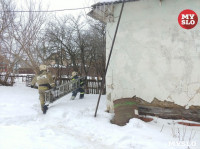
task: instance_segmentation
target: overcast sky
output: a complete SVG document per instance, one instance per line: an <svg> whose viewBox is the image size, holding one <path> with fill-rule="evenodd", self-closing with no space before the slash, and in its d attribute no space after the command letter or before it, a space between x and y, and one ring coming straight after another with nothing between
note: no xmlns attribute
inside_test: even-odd
<svg viewBox="0 0 200 149"><path fill-rule="evenodd" d="M93 1L95 0L42 0L47 2L44 2L49 4L49 10L58 9L78 8L85 7L89 7L96 2ZM77 14L81 11L77 10L72 10L72 11L56 12L59 14ZM80 10L83 11L85 13L86 13L91 9L85 9L85 12L84 10Z"/></svg>
<svg viewBox="0 0 200 149"><path fill-rule="evenodd" d="M117 0L42 0L47 2L53 5L50 6L53 8L59 9L62 8L60 9L71 8L82 7L86 7L90 6L95 3L100 2L115 1Z"/></svg>
<svg viewBox="0 0 200 149"><path fill-rule="evenodd" d="M16 0L17 4L19 7L18 9L23 10L27 10L26 7L25 1L33 1L37 3L42 2L42 6L43 6L42 10L54 10L69 9L76 8L89 7L94 4L100 2L117 1L115 0ZM71 14L72 15L77 15L81 13L87 13L92 9L86 8L88 9L76 10L70 10L59 12L53 12L58 16L67 15ZM20 7L22 5L23 8Z"/></svg>
<svg viewBox="0 0 200 149"><path fill-rule="evenodd" d="M49 4L51 9L62 9L73 8L84 7L88 7L92 5L93 2L94 4L94 0L43 0L41 1Z"/></svg>
<svg viewBox="0 0 200 149"><path fill-rule="evenodd" d="M18 6L18 9L23 10L28 10L26 9L27 7L26 2L34 1L34 3L37 3L42 2L43 10L52 10L69 9L76 8L89 7L93 4L98 2L102 0L15 0ZM80 13L80 10L70 10L70 11L57 12L55 13L59 15L68 14L76 14ZM81 11L85 13L89 12L90 9L84 9L86 10L81 10Z"/></svg>

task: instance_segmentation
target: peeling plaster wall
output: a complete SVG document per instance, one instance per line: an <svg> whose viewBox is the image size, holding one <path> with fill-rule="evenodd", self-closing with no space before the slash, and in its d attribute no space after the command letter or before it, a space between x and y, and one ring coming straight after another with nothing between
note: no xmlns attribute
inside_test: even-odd
<svg viewBox="0 0 200 149"><path fill-rule="evenodd" d="M178 23L178 14L185 9L193 9L197 14L200 22L200 0L163 0L161 4L159 0L141 0L139 1L126 3L124 9L116 40L106 78L107 98L108 103L107 106L109 111L113 113L113 100L130 97L135 95L150 103L155 98L156 98L162 101L167 100L179 105L188 107L192 105L200 106L200 23L194 28L190 30L186 30L180 27ZM121 4L117 4L114 9L115 23L107 23L107 40L106 55L109 55L111 45L119 14L121 8Z"/></svg>

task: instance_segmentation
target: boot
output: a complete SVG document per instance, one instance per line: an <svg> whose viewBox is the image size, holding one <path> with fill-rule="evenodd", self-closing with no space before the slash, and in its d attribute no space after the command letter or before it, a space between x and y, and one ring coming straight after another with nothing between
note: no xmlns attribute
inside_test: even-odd
<svg viewBox="0 0 200 149"><path fill-rule="evenodd" d="M80 94L80 99L83 99L84 98L84 94Z"/></svg>
<svg viewBox="0 0 200 149"><path fill-rule="evenodd" d="M47 109L48 111L48 106L46 105L44 105L42 110L44 115L45 113L46 115Z"/></svg>

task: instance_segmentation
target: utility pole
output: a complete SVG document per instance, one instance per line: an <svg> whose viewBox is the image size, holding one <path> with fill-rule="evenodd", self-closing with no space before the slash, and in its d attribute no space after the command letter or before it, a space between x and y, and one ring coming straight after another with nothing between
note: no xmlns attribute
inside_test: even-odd
<svg viewBox="0 0 200 149"><path fill-rule="evenodd" d="M95 117L97 116L97 112L101 97L105 84L105 80L107 71L109 64L113 49L115 41L119 26L123 10L124 6L125 0L123 0L120 13L116 28L114 36L112 43L111 49L109 55L108 60L106 65L105 74L103 76L101 87L101 88L98 99L96 108L94 117Z"/></svg>

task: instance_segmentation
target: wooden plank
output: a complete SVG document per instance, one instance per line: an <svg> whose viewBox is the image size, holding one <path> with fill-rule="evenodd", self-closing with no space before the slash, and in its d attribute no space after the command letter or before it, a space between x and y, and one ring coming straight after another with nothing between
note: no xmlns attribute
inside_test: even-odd
<svg viewBox="0 0 200 149"><path fill-rule="evenodd" d="M194 121L200 122L200 110L198 109L192 109L176 108L165 108L161 107L149 106L138 105L138 109L139 115L147 115L156 116L161 118L170 119L182 119Z"/></svg>

